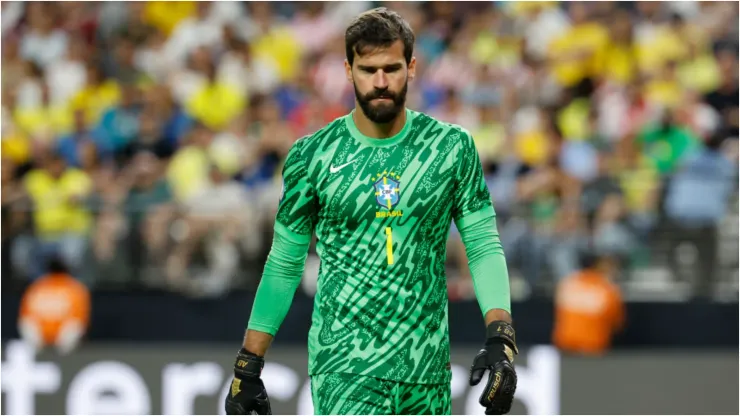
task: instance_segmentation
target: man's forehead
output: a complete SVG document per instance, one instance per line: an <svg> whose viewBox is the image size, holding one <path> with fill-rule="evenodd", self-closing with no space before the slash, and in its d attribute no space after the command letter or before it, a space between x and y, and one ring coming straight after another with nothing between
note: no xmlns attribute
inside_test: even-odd
<svg viewBox="0 0 740 416"><path fill-rule="evenodd" d="M370 46L363 48L362 55L356 53L355 62L359 65L375 66L401 63L405 62L403 43L399 40L388 46Z"/></svg>

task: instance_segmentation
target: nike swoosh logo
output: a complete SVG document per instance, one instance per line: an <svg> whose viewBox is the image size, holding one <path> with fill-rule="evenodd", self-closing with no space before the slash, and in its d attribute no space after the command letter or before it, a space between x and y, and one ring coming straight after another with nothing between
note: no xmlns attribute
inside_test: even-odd
<svg viewBox="0 0 740 416"><path fill-rule="evenodd" d="M353 163L354 163L355 159L351 161L346 163L335 167L336 166L330 166L330 173L334 174L335 173L336 173L345 167Z"/></svg>

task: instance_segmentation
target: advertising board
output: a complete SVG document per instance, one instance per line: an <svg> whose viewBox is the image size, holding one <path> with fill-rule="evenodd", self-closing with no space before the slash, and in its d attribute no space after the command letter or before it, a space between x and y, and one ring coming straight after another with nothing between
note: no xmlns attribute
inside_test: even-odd
<svg viewBox="0 0 740 416"><path fill-rule="evenodd" d="M2 414L223 414L223 400L230 383L235 348L221 345L147 345L125 344L86 346L69 356L61 357L51 352L36 354L22 343L13 340L2 347ZM511 414L673 414L677 413L738 414L738 351L674 352L648 351L611 354L600 358L566 357L550 346L535 346L523 350L515 362L519 379L515 404ZM313 414L307 367L306 350L301 348L277 348L270 350L263 376L275 414ZM469 365L478 348L453 346L452 359L453 414L485 414L477 402L482 386L470 387L467 381Z"/></svg>

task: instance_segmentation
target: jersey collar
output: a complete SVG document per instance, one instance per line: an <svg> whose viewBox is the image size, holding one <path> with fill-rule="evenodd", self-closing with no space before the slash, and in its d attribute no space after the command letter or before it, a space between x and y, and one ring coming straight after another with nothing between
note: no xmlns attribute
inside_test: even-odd
<svg viewBox="0 0 740 416"><path fill-rule="evenodd" d="M346 117L346 125L351 135L356 139L362 143L369 146L378 147L391 146L396 144L405 138L410 130L414 115L414 112L407 108L406 109L406 121L402 129L395 135L391 137L382 139L369 137L361 133L354 122L353 115L355 111L354 108Z"/></svg>

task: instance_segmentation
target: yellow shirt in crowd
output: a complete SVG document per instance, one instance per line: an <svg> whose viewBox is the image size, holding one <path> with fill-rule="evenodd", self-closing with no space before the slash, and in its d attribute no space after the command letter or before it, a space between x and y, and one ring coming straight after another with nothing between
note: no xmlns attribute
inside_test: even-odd
<svg viewBox="0 0 740 416"><path fill-rule="evenodd" d="M104 112L109 108L117 104L121 94L119 85L114 80L108 80L97 86L87 86L80 91L72 98L71 105L71 109L72 113L78 110L84 111L85 117L85 121L88 127L91 127L98 123Z"/></svg>
<svg viewBox="0 0 740 416"><path fill-rule="evenodd" d="M620 85L627 85L632 81L636 74L638 53L637 48L630 45L610 42L596 52L596 73L601 77L613 83Z"/></svg>
<svg viewBox="0 0 740 416"><path fill-rule="evenodd" d="M70 132L73 125L73 118L68 106L64 105L51 105L20 109L16 109L14 112L15 125L28 135L33 137L42 134L50 134L49 138L55 138Z"/></svg>
<svg viewBox="0 0 740 416"><path fill-rule="evenodd" d="M278 71L281 81L289 81L295 78L299 69L301 58L301 48L291 32L286 29L276 28L268 33L258 38L252 45L252 51L256 60L261 60L265 59L274 63Z"/></svg>
<svg viewBox="0 0 740 416"><path fill-rule="evenodd" d="M650 102L661 106L665 108L675 108L680 104L683 97L684 91L681 87L678 82L668 79L657 79L645 85L645 93L646 99Z"/></svg>
<svg viewBox="0 0 740 416"><path fill-rule="evenodd" d="M8 158L18 164L22 164L28 161L31 152L29 140L22 132L14 128L14 130L2 137L2 143L1 148L2 156Z"/></svg>
<svg viewBox="0 0 740 416"><path fill-rule="evenodd" d="M198 147L192 146L186 146L176 153L173 157L168 167L167 174L167 178L176 200L183 203L196 194L208 185L209 178L208 177L210 163L208 155L206 151Z"/></svg>
<svg viewBox="0 0 740 416"><path fill-rule="evenodd" d="M715 90L720 86L721 80L721 74L715 58L711 53L704 53L692 59L682 62L677 69L677 78L684 87L695 91L702 94L706 94Z"/></svg>
<svg viewBox="0 0 740 416"><path fill-rule="evenodd" d="M182 20L195 14L196 10L196 4L192 1L148 1L144 8L142 17L143 21L157 28L167 36L171 34L176 27Z"/></svg>
<svg viewBox="0 0 740 416"><path fill-rule="evenodd" d="M206 84L191 97L187 103L187 111L190 115L210 128L218 130L226 128L230 122L244 110L247 102L245 97L238 92L237 88L227 84L219 82L211 84Z"/></svg>
<svg viewBox="0 0 740 416"><path fill-rule="evenodd" d="M56 236L63 233L84 233L89 230L92 219L89 210L79 203L69 200L73 197L81 197L87 195L92 189L92 182L89 176L81 170L73 169L67 169L58 180L53 178L49 173L43 170L32 170L26 175L24 183L26 190L34 203L33 218L36 232L41 238Z"/></svg>
<svg viewBox="0 0 740 416"><path fill-rule="evenodd" d="M598 51L606 45L608 38L608 31L604 26L597 23L585 23L571 28L552 42L549 46L549 55L553 63L553 74L559 84L568 87L573 86L586 77L591 75L595 72L597 55ZM575 53L583 53L582 57L567 59L565 57Z"/></svg>

